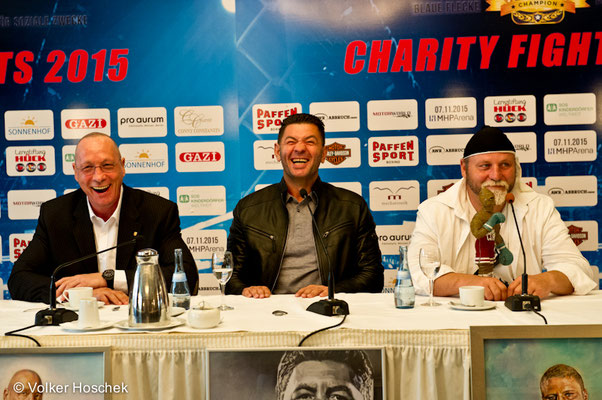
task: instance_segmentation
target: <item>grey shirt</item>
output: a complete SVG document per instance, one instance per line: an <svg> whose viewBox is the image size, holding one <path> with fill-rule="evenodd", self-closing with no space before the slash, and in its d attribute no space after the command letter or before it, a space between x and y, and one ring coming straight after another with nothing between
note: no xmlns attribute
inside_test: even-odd
<svg viewBox="0 0 602 400"><path fill-rule="evenodd" d="M313 192L299 203L294 197L288 194L286 206L289 218L289 222L286 243L282 263L274 291L275 294L294 294L300 289L312 284L320 285L321 283L311 217L307 204L309 204L313 212L316 208L316 204Z"/></svg>

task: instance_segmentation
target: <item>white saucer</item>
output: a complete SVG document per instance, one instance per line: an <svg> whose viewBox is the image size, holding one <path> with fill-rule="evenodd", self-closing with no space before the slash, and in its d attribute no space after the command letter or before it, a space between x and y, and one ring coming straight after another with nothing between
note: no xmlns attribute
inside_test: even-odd
<svg viewBox="0 0 602 400"><path fill-rule="evenodd" d="M171 318L170 323L166 325L149 327L133 327L129 326L128 320L123 320L118 322L114 324L115 327L126 330L140 331L159 330L169 329L175 327L179 326L185 323L184 319L176 318Z"/></svg>
<svg viewBox="0 0 602 400"><path fill-rule="evenodd" d="M182 314L186 311L186 309L182 307L171 307L169 313L170 317L174 317L178 316Z"/></svg>
<svg viewBox="0 0 602 400"><path fill-rule="evenodd" d="M73 307L68 304L70 303L60 303L65 309L73 311L79 311L79 307ZM101 308L105 306L105 303L101 301L97 301L98 307L99 308Z"/></svg>
<svg viewBox="0 0 602 400"><path fill-rule="evenodd" d="M466 306L458 302L450 301L449 305L450 303L451 308L459 310L470 311L478 311L487 310L491 309L496 308L496 304L494 302L488 301L484 301L484 302L483 306Z"/></svg>
<svg viewBox="0 0 602 400"><path fill-rule="evenodd" d="M99 325L94 327L90 327L80 328L77 321L73 321L71 322L67 322L60 325L61 328L68 331L76 331L80 332L87 331L94 331L101 330L113 327L114 323L113 321L100 321Z"/></svg>

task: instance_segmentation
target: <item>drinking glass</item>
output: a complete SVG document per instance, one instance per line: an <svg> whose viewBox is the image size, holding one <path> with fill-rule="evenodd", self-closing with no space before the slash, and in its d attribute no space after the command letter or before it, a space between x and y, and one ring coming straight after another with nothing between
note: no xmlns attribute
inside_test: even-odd
<svg viewBox="0 0 602 400"><path fill-rule="evenodd" d="M425 275L429 280L429 301L421 305L426 306L440 306L441 304L434 301L433 297L434 289L434 280L440 268L440 262L438 252L434 251L430 249L422 249L421 247L419 254L419 264L421 269Z"/></svg>
<svg viewBox="0 0 602 400"><path fill-rule="evenodd" d="M219 283L221 292L221 299L222 304L218 307L221 311L225 311L234 309L234 307L229 306L225 304L224 300L225 296L225 285L229 280L232 275L233 267L233 262L232 253L228 251L221 253L212 252L211 265L212 271L214 275L217 279Z"/></svg>

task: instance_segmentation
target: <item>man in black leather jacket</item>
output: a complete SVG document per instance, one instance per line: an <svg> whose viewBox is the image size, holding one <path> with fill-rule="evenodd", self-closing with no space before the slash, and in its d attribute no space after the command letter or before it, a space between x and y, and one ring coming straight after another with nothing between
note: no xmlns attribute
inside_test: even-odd
<svg viewBox="0 0 602 400"><path fill-rule="evenodd" d="M228 240L228 248L234 255L234 273L227 286L227 292L257 298L267 297L274 293L293 293L301 297L326 296L329 262L332 268L337 292L380 292L383 287L383 269L374 222L367 205L362 197L352 192L321 181L318 175L319 164L324 162L326 156L324 126L320 119L310 114L294 114L282 122L275 150L276 157L283 165L284 175L280 183L269 186L245 197L236 206ZM308 206L312 209L325 246L328 250L328 257L317 237L318 232L312 224ZM304 190L310 195L301 195Z"/></svg>

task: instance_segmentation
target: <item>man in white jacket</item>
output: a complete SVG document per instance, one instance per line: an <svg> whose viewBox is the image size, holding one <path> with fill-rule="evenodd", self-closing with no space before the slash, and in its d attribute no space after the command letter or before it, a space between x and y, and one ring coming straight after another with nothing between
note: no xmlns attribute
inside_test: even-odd
<svg viewBox="0 0 602 400"><path fill-rule="evenodd" d="M418 255L421 248L436 250L440 253L441 267L434 285L434 295L439 296L450 296L458 294L459 287L469 285L484 286L486 300L504 300L509 296L521 293L521 276L524 266L520 243L510 206L506 206L506 193L511 193L515 196L514 207L526 254L527 271L529 275L528 293L544 298L550 295L585 294L597 287L591 267L569 236L568 231L553 203L552 199L537 192L521 181L521 170L512 143L500 129L485 126L471 138L466 147L460 165L463 178L444 193L426 200L419 206L415 228L409 248L409 260L411 273L418 293L428 294L428 280L419 268ZM502 212L506 221L501 226L500 232L514 258L510 266L496 264L493 278L475 275L475 239L470 230L470 220L482 206L478 196L482 187L486 187L494 193L497 199L494 212Z"/></svg>

